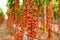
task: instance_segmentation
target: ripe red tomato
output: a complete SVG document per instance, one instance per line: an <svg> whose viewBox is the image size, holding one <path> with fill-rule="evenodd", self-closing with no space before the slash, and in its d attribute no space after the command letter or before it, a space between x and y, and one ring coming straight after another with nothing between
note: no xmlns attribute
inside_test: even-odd
<svg viewBox="0 0 60 40"><path fill-rule="evenodd" d="M32 15L37 17L38 15L39 14L35 13Z"/></svg>

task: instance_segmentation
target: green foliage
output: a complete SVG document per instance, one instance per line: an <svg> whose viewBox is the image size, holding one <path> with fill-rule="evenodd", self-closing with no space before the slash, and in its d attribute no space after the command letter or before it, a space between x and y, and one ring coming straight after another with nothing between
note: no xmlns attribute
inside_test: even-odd
<svg viewBox="0 0 60 40"><path fill-rule="evenodd" d="M46 6L47 8L49 4L49 0L38 0L39 4L41 4L41 6Z"/></svg>
<svg viewBox="0 0 60 40"><path fill-rule="evenodd" d="M24 9L25 4L24 3L20 5L20 14L19 15L21 16Z"/></svg>
<svg viewBox="0 0 60 40"><path fill-rule="evenodd" d="M57 12L58 11L58 7L59 5L57 4L60 4L56 1L54 1L54 11Z"/></svg>
<svg viewBox="0 0 60 40"><path fill-rule="evenodd" d="M49 0L46 0L45 3L46 7L50 6L49 5Z"/></svg>
<svg viewBox="0 0 60 40"><path fill-rule="evenodd" d="M15 0L8 0L7 7L11 8L11 7L15 5Z"/></svg>
<svg viewBox="0 0 60 40"><path fill-rule="evenodd" d="M6 35L10 35L10 32L8 31L6 31Z"/></svg>
<svg viewBox="0 0 60 40"><path fill-rule="evenodd" d="M6 13L8 17L10 12L8 8L6 12Z"/></svg>
<svg viewBox="0 0 60 40"><path fill-rule="evenodd" d="M21 12L24 8L24 5L22 3L20 6L20 10Z"/></svg>
<svg viewBox="0 0 60 40"><path fill-rule="evenodd" d="M15 6L15 0L8 0L7 5L6 5L8 8L6 12L7 16L9 16L9 13L11 12L9 12L11 8Z"/></svg>
<svg viewBox="0 0 60 40"><path fill-rule="evenodd" d="M53 1L54 7L54 15L55 19L56 19L60 18L58 16L58 7L59 9L58 5L59 7L59 2L55 0Z"/></svg>
<svg viewBox="0 0 60 40"><path fill-rule="evenodd" d="M3 10L0 8L0 15L4 16Z"/></svg>

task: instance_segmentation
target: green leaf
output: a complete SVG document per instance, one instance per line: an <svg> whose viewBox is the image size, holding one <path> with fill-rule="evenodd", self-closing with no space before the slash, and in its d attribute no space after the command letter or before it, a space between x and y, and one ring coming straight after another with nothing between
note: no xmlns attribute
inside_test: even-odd
<svg viewBox="0 0 60 40"><path fill-rule="evenodd" d="M8 8L6 12L6 13L8 17L10 12Z"/></svg>
<svg viewBox="0 0 60 40"><path fill-rule="evenodd" d="M54 11L57 12L58 10L58 6L59 6L57 1L54 1Z"/></svg>
<svg viewBox="0 0 60 40"><path fill-rule="evenodd" d="M15 5L15 0L8 0L7 7L11 8L11 7Z"/></svg>
<svg viewBox="0 0 60 40"><path fill-rule="evenodd" d="M0 15L4 16L3 10L0 8Z"/></svg>
<svg viewBox="0 0 60 40"><path fill-rule="evenodd" d="M10 32L8 31L5 33L8 35L10 35Z"/></svg>

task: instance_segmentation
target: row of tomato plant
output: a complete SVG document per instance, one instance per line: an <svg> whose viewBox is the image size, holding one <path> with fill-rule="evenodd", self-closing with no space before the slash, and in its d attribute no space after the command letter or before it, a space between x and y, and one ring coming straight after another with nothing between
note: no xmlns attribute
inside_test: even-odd
<svg viewBox="0 0 60 40"><path fill-rule="evenodd" d="M12 33L10 34L14 34L14 30L15 32L16 30L15 39L16 40L23 40L23 37L25 34L26 31L28 33L26 34L29 38L29 40L33 40L37 37L36 36L39 36L37 38L41 37L40 36L39 32L38 33L39 28L39 24L38 26L40 20L42 25L41 27L44 29L42 30L47 31L48 29L48 40L52 37L52 32L53 34L52 29L53 25L51 24L54 24L55 16L54 15L58 14L59 17L60 11L60 10L58 6L59 6L59 1L53 0L55 1L51 0L41 0L43 1L39 0L23 0L23 4L19 5L19 0L8 0L8 4L7 5L9 10L8 14L9 12L8 16L8 20L7 25L8 30ZM45 23L44 20L44 16L45 16L43 12L44 12L44 9L46 12L46 25ZM13 26L14 24L16 29L15 29L15 31ZM46 8L46 9L43 8L43 6ZM38 19L41 17L41 20ZM45 24L45 25L45 26L43 25ZM54 3L55 2L57 3ZM58 12L58 10L59 10L59 11ZM27 29L28 29L28 30L27 31ZM42 26L43 26L43 27L42 27ZM38 34L39 34L39 35L38 35Z"/></svg>

